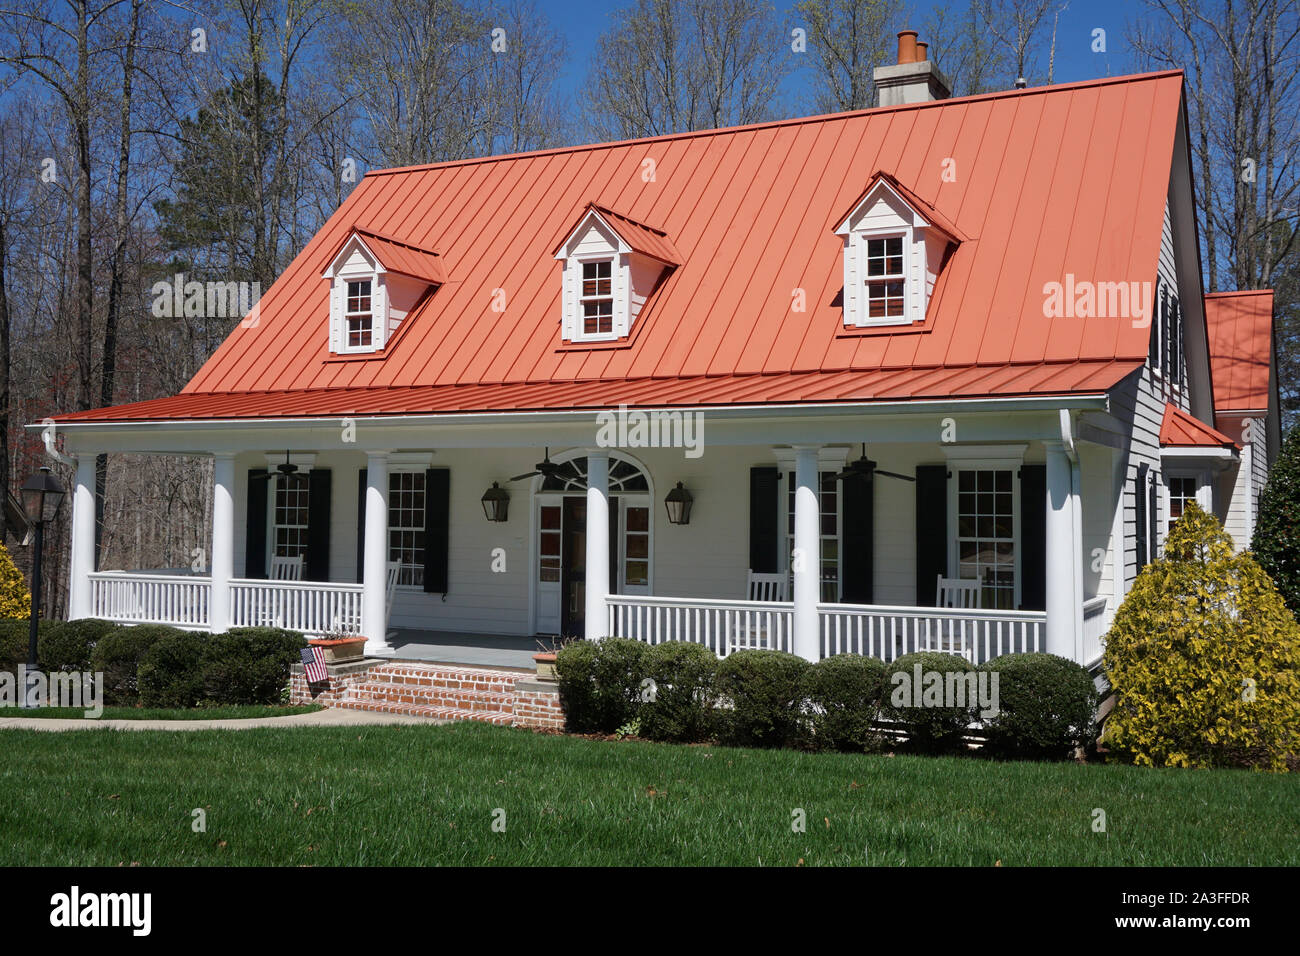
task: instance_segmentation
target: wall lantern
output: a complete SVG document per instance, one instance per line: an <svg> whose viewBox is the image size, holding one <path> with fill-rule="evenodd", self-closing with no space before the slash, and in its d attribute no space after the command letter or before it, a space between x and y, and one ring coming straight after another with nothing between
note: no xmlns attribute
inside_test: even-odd
<svg viewBox="0 0 1300 956"><path fill-rule="evenodd" d="M481 501L487 520L494 522L507 522L509 496L506 490L500 488L499 484L494 481L491 488L486 491L482 497Z"/></svg>
<svg viewBox="0 0 1300 956"><path fill-rule="evenodd" d="M684 488L682 483L678 482L665 498L665 504L670 524L685 525L689 524L693 499L689 491Z"/></svg>

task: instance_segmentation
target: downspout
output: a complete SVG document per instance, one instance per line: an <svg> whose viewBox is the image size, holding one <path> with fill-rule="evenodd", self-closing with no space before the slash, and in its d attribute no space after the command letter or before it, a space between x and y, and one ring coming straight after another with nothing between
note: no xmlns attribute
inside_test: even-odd
<svg viewBox="0 0 1300 956"><path fill-rule="evenodd" d="M69 467L76 467L77 462L75 458L65 455L56 448L56 424L53 419L47 418L43 420L42 438L46 454L60 464Z"/></svg>

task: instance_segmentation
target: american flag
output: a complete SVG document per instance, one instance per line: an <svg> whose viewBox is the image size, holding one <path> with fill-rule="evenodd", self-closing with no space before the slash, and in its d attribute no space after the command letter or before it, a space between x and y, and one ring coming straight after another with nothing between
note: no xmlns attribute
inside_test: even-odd
<svg viewBox="0 0 1300 956"><path fill-rule="evenodd" d="M325 682L328 678L323 649L317 646L311 646L301 650L301 659L304 667L307 683Z"/></svg>

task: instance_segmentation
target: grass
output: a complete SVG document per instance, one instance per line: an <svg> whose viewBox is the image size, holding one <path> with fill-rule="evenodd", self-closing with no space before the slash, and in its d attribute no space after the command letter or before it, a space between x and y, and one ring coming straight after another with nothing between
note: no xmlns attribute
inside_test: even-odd
<svg viewBox="0 0 1300 956"><path fill-rule="evenodd" d="M105 707L99 719L178 720L241 719L286 716L317 711L323 709L319 704L286 706L276 705L254 705L242 706L234 705L193 708L174 708ZM17 707L0 707L0 717L23 717L57 719L85 719L85 708L65 707L45 707L29 709Z"/></svg>
<svg viewBox="0 0 1300 956"><path fill-rule="evenodd" d="M1212 865L1300 864L1300 779L1240 771L1180 771L1066 764L998 764L976 759L829 755L584 740L464 723L449 725L175 732L1 732L6 756L0 771L0 864L57 865L603 865L995 865ZM206 833L191 829L196 807L206 812ZM1093 832L1094 809L1106 811L1106 832ZM792 832L794 810L806 813L806 832ZM491 826L497 810L504 811L504 833Z"/></svg>

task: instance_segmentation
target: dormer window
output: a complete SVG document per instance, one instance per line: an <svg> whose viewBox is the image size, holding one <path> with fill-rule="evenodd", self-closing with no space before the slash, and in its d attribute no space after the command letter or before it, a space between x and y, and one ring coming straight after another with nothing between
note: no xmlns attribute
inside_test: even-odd
<svg viewBox="0 0 1300 956"><path fill-rule="evenodd" d="M665 233L593 204L585 208L576 226L558 246L554 257L562 262L562 303L561 332L564 342L616 342L629 337L634 324L651 294L656 290L677 263L677 255Z"/></svg>
<svg viewBox="0 0 1300 956"><path fill-rule="evenodd" d="M867 310L869 319L901 318L904 314L905 287L906 283L904 267L903 235L877 238L870 238L865 242L866 260Z"/></svg>
<svg viewBox="0 0 1300 956"><path fill-rule="evenodd" d="M426 296L446 281L441 261L435 252L364 229L353 228L322 275L330 284L329 300L330 310L329 338L330 352L341 355L381 352L390 343L406 317Z"/></svg>
<svg viewBox="0 0 1300 956"><path fill-rule="evenodd" d="M373 314L371 304L371 294L372 284L371 280L347 281L346 327L347 335L347 347L351 350L367 349L372 346L373 336Z"/></svg>
<svg viewBox="0 0 1300 956"><path fill-rule="evenodd" d="M844 240L844 267L843 322L846 327L905 326L924 322L931 293L950 247L961 240L955 228L932 207L886 173L877 173L835 230Z"/></svg>

